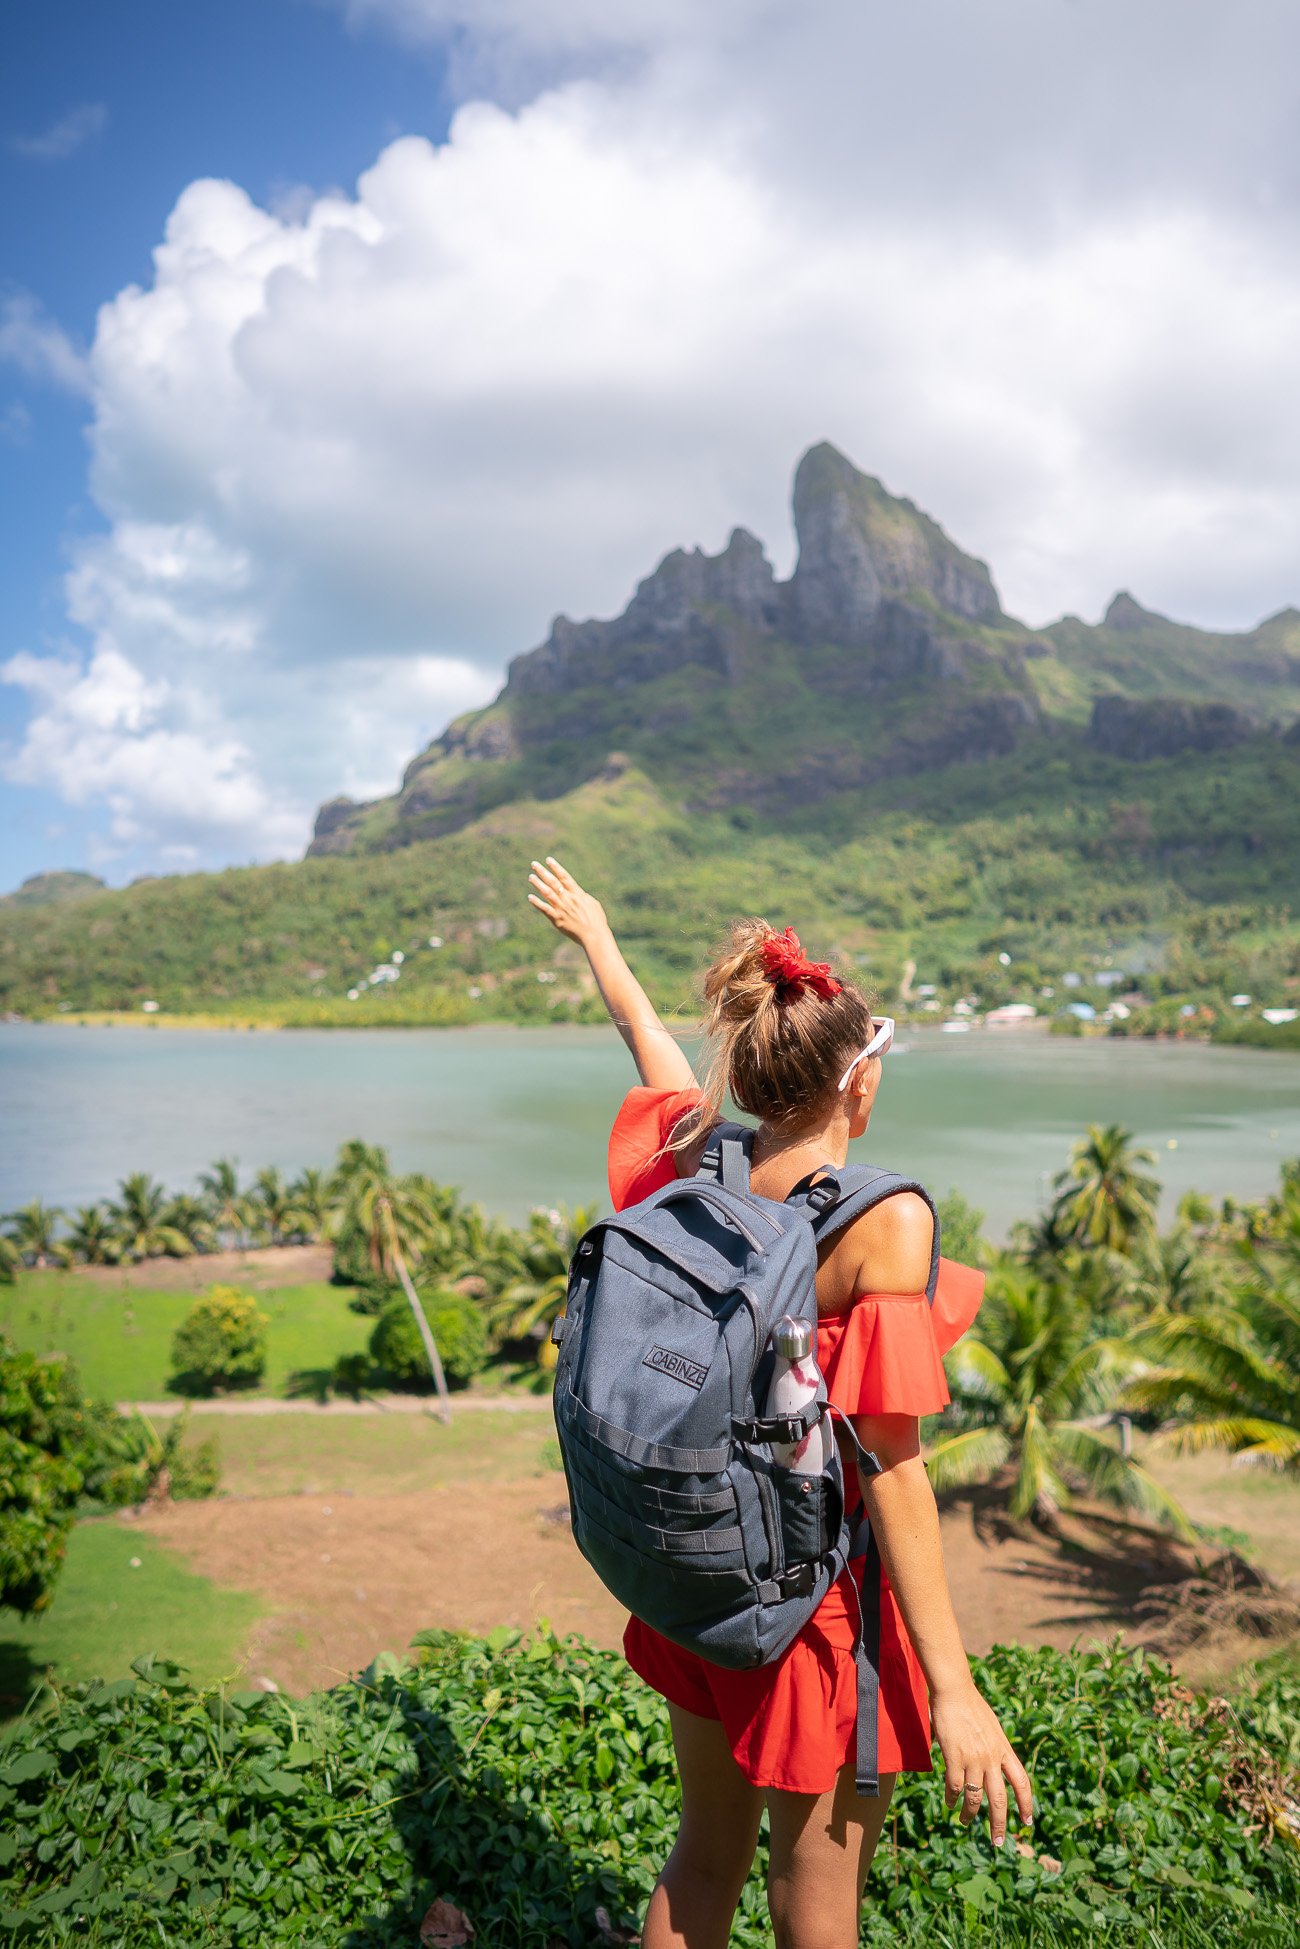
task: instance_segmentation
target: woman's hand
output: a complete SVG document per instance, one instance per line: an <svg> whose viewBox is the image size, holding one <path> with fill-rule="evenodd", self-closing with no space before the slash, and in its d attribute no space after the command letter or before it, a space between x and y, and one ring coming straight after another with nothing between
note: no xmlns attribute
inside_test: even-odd
<svg viewBox="0 0 1300 1949"><path fill-rule="evenodd" d="M609 930L604 910L599 901L582 889L565 868L549 855L545 863L531 861L529 901L562 933L585 948L594 937Z"/></svg>
<svg viewBox="0 0 1300 1949"><path fill-rule="evenodd" d="M972 1679L953 1694L932 1697L932 1719L945 1767L945 1800L949 1809L960 1802L962 1825L969 1826L979 1814L984 1796L988 1796L990 1832L994 1846L1000 1846L1006 1838L1008 1799L1006 1783L1010 1784L1022 1823L1031 1821L1033 1810L1032 1789L1024 1768L1009 1742L995 1713L977 1690Z"/></svg>

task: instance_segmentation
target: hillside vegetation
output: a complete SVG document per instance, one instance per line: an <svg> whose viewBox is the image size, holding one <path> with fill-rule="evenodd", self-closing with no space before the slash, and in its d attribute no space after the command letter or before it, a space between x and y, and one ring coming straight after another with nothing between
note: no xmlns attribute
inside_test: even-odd
<svg viewBox="0 0 1300 1949"><path fill-rule="evenodd" d="M815 944L861 962L886 993L896 990L908 962L945 998L975 987L985 1003L1030 996L1064 971L1125 970L1150 993L1215 1000L1244 985L1262 1004L1284 1004L1300 983L1300 946L1292 917L1300 900L1300 613L1288 610L1243 636L1217 635L1169 622L1121 594L1095 629L1071 618L1035 634L1003 613L990 575L923 515L823 445L804 457L795 480L798 568L781 584L754 538L738 530L720 556L677 551L641 584L623 616L607 623L557 619L545 644L515 661L498 700L455 724L414 759L396 796L364 805L336 799L322 808L309 857L300 863L146 881L120 892L42 886L40 899L0 903L0 1007L25 1014L141 1008L296 1022L574 1018L591 1006L579 969L521 902L529 855L555 851L597 886L662 1004L690 1005L689 974L709 937L740 907L794 922Z"/></svg>

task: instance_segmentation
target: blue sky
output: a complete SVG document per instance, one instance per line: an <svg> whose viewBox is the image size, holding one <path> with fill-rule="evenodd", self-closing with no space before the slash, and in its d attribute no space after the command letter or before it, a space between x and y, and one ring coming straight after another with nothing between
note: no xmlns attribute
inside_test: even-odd
<svg viewBox="0 0 1300 1949"><path fill-rule="evenodd" d="M0 889L46 867L88 867L110 880L298 856L322 799L392 791L407 760L454 716L490 698L510 657L542 640L554 613L610 614L671 546L721 547L737 521L761 536L781 573L790 568L789 477L803 447L827 436L990 562L1008 608L1037 626L1068 610L1096 619L1119 586L1168 615L1244 629L1300 598L1300 29L1292 0L1253 0L1249 35L1219 0L806 0L226 0L51 0L5 11L0 71Z"/></svg>
<svg viewBox="0 0 1300 1949"><path fill-rule="evenodd" d="M413 49L378 33L349 31L333 12L308 0L80 0L42 0L42 4L6 10L0 64L0 297L30 293L80 348L90 345L98 305L128 283L149 281L153 249L181 189L201 176L231 177L263 202L300 190L352 184L388 140L412 129L441 138L450 112L437 48ZM6 594L0 656L58 641L68 629L61 585L73 539L104 526L87 491L86 426L90 402L12 366L0 369L0 572ZM99 807L71 807L56 791L0 786L0 891L51 865L85 864L85 837L101 823ZM0 684L0 739L16 739L29 712L20 690Z"/></svg>

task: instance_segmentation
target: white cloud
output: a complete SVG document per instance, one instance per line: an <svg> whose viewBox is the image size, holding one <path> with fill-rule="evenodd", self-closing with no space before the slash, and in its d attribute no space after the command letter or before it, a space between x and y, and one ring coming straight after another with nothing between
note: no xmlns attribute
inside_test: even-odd
<svg viewBox="0 0 1300 1949"><path fill-rule="evenodd" d="M107 125L108 111L104 103L86 103L75 107L57 119L45 130L33 136L16 135L10 138L10 150L27 159L44 162L65 160L99 136Z"/></svg>
<svg viewBox="0 0 1300 1949"><path fill-rule="evenodd" d="M78 394L89 392L89 372L86 358L58 322L50 317L32 294L20 291L0 302L0 360L15 366L29 378Z"/></svg>
<svg viewBox="0 0 1300 1949"><path fill-rule="evenodd" d="M487 697L507 658L540 639L552 612L610 613L667 546L720 543L740 519L789 567L788 475L801 448L828 436L990 560L1009 606L1037 622L1068 608L1095 616L1117 585L1192 620L1242 625L1300 595L1293 539L1300 516L1300 284L1295 185L1282 168L1299 31L1289 8L1259 0L1248 36L1205 0L1024 7L1020 0L920 0L908 9L822 0L796 10L748 0L707 8L588 0L352 0L349 14L456 46L461 73L514 98L538 72L565 75L514 111L470 100L439 147L413 136L386 147L356 189L260 209L232 183L193 183L172 212L149 289L127 288L102 309L91 359L93 488L108 529L76 554L68 611L91 644L85 673L57 660L15 770L111 801L116 828L142 850L191 845L204 861L300 845L313 804L341 788L369 796L454 712ZM84 684L105 656L135 672L144 717L86 729ZM189 811L176 811L178 753L188 771Z"/></svg>

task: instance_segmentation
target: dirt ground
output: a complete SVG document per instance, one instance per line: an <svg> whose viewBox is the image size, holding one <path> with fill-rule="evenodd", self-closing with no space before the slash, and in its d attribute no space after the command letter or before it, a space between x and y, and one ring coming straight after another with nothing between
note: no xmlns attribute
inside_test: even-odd
<svg viewBox="0 0 1300 1949"><path fill-rule="evenodd" d="M332 1275L332 1249L329 1245L309 1244L198 1254L190 1258L159 1257L128 1266L76 1267L77 1277L90 1283L111 1287L184 1292L201 1291L216 1283L233 1283L247 1289L258 1290L329 1281Z"/></svg>
<svg viewBox="0 0 1300 1949"><path fill-rule="evenodd" d="M410 1493L349 1496L337 1492L221 1499L152 1509L134 1522L177 1550L192 1568L223 1585L254 1589L270 1607L248 1645L246 1670L294 1692L329 1683L365 1665L380 1650L402 1651L421 1627L441 1626L483 1633L503 1624L525 1629L544 1617L561 1633L576 1631L607 1647L619 1643L624 1619L572 1544L562 1474L534 1472L501 1482L462 1480ZM941 1524L950 1582L967 1647L978 1654L997 1642L1045 1643L1061 1647L1113 1637L1144 1638L1133 1608L1144 1589L1173 1584L1187 1573L1187 1553L1152 1532L1134 1548L1132 1531L1099 1514L1090 1519L1087 1553L1011 1530L977 1498L944 1511ZM1195 1679L1226 1669L1259 1645L1219 1640L1203 1653L1179 1661Z"/></svg>

